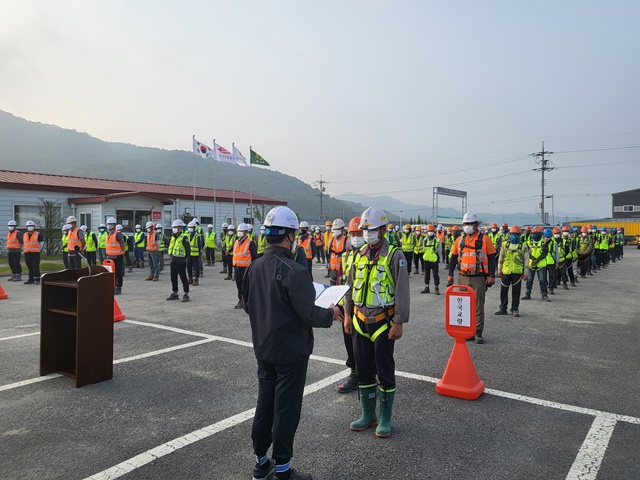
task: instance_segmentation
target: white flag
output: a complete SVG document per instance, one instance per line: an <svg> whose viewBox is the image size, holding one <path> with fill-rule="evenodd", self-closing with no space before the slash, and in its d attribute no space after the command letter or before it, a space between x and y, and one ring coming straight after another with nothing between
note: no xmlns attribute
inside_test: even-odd
<svg viewBox="0 0 640 480"><path fill-rule="evenodd" d="M236 160L236 164L242 166L248 166L247 162L246 157L244 157L240 151L233 144L233 154Z"/></svg>
<svg viewBox="0 0 640 480"><path fill-rule="evenodd" d="M212 158L214 154L214 151L204 144L196 140L194 135L193 137L193 153L198 154L203 158Z"/></svg>
<svg viewBox="0 0 640 480"><path fill-rule="evenodd" d="M216 143L214 143L214 160L229 163L235 164L236 162L234 155L223 147Z"/></svg>

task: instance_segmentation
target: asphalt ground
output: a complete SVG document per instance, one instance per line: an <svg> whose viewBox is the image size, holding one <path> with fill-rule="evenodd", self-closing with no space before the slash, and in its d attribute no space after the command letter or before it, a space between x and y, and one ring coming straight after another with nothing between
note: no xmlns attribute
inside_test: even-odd
<svg viewBox="0 0 640 480"><path fill-rule="evenodd" d="M393 435L385 440L374 437L373 430L352 433L347 426L360 414L357 393L337 394L336 387L347 373L340 325L316 330L314 357L310 360L303 412L296 439L293 466L320 479L425 479L640 479L640 315L638 279L640 251L627 246L624 260L583 280L569 291L557 290L550 303L541 302L537 284L531 301L521 303L521 318L493 316L498 307L499 287L487 291L485 345L467 343L479 375L487 387L480 399L469 401L437 395L433 382L444 372L453 343L444 328L444 296L421 295L423 276L411 275L412 311L402 339L396 343L397 392L392 421ZM0 479L249 479L254 461L250 436L257 389L256 370L247 315L233 308L236 302L236 282L224 281L218 265L206 268L200 286L192 287L191 303L165 302L170 289L167 269L157 282L143 281L149 271L137 270L125 276L123 294L116 299L128 319L115 324L113 380L76 389L70 378L53 375L39 377L40 287L0 281L9 298L0 303ZM325 281L322 266L313 264L316 281Z"/></svg>

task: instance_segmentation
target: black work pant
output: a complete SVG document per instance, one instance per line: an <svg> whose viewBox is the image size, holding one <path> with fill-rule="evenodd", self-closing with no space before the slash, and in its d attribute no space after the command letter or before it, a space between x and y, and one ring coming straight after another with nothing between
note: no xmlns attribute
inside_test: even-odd
<svg viewBox="0 0 640 480"><path fill-rule="evenodd" d="M511 273L513 274L503 274L500 278L501 285L500 296L500 309L506 311L508 307L508 297L509 289L511 286L512 294L512 299L511 310L518 310L519 308L523 274Z"/></svg>
<svg viewBox="0 0 640 480"><path fill-rule="evenodd" d="M200 265L199 256L189 256L187 260L186 269L188 273L188 276L190 279L194 277L199 280L200 274Z"/></svg>
<svg viewBox="0 0 640 480"><path fill-rule="evenodd" d="M116 256L109 256L108 258L114 261L115 265L116 288L122 288L123 283L124 263L124 255L120 255Z"/></svg>
<svg viewBox="0 0 640 480"><path fill-rule="evenodd" d="M180 277L183 287L184 293L189 293L189 285L186 272L187 264L186 260L180 261L174 261L172 260L170 264L170 273L172 288L172 292L177 294L178 290L178 276Z"/></svg>
<svg viewBox="0 0 640 480"><path fill-rule="evenodd" d="M405 251L403 253L405 257L406 261L406 265L409 275L411 274L411 269L413 256L413 252L409 252Z"/></svg>
<svg viewBox="0 0 640 480"><path fill-rule="evenodd" d="M96 251L90 252L86 251L88 252L85 252L85 258L86 258L89 265L96 265L97 258L96 257Z"/></svg>
<svg viewBox="0 0 640 480"><path fill-rule="evenodd" d="M440 278L438 268L439 264L437 260L436 262L425 262L425 266L424 275L425 285L429 285L430 281L431 273L433 273L434 285L439 287L440 282Z"/></svg>
<svg viewBox="0 0 640 480"><path fill-rule="evenodd" d="M325 263L325 253L324 248L322 245L316 247L316 260L319 262Z"/></svg>
<svg viewBox="0 0 640 480"><path fill-rule="evenodd" d="M238 299L242 299L242 286L244 275L248 267L240 267L236 266L235 268L234 266L235 272L235 280L237 288L237 293Z"/></svg>
<svg viewBox="0 0 640 480"><path fill-rule="evenodd" d="M563 285L566 285L568 281L568 276L566 263L565 259L560 262L560 266L556 271L556 275L557 277L556 282L559 283L558 280L562 282Z"/></svg>
<svg viewBox="0 0 640 480"><path fill-rule="evenodd" d="M68 260L68 252L63 252L62 254L63 258L63 262L65 269L68 269L69 265Z"/></svg>
<svg viewBox="0 0 640 480"><path fill-rule="evenodd" d="M290 364L278 365L258 360L258 381L259 387L257 403L252 430L252 439L254 451L257 457L262 458L267 452L273 442L272 457L279 466L288 463L293 455L293 443L300 417L308 363L308 358L306 360Z"/></svg>
<svg viewBox="0 0 640 480"><path fill-rule="evenodd" d="M25 252L24 254L25 262L29 272L29 276L28 280L31 281L40 280L40 252Z"/></svg>
<svg viewBox="0 0 640 480"><path fill-rule="evenodd" d="M21 256L21 251L9 251L7 255L8 257L8 261L11 271L13 275L22 275Z"/></svg>
<svg viewBox="0 0 640 480"><path fill-rule="evenodd" d="M585 276L588 270L589 272L590 269L591 259L591 255L589 254L584 255L580 254L579 255L578 259L580 270L580 274L581 276Z"/></svg>
<svg viewBox="0 0 640 480"><path fill-rule="evenodd" d="M371 385L376 383L376 373L381 387L381 388L386 391L395 389L395 361L393 356L395 341L388 338L388 329L380 334L373 343L369 338L368 338L356 332L354 327L353 339L358 385ZM381 327L383 326L385 321L370 324L366 324L355 317L354 322L358 322L363 332L372 335ZM392 323L390 319L389 329Z"/></svg>
<svg viewBox="0 0 640 480"><path fill-rule="evenodd" d="M124 260L126 261L127 267L132 267L132 263L130 257L129 251L125 251L127 252L124 252ZM123 267L121 268L124 268L124 262L122 263Z"/></svg>
<svg viewBox="0 0 640 480"><path fill-rule="evenodd" d="M307 264L309 273L313 281L313 275L312 271L313 263L313 257L311 258L307 258Z"/></svg>
<svg viewBox="0 0 640 480"><path fill-rule="evenodd" d="M227 254L226 257L225 255L226 261L228 276L231 276L233 272L233 256L232 254Z"/></svg>
<svg viewBox="0 0 640 480"><path fill-rule="evenodd" d="M68 259L68 268L71 269L80 269L81 267L81 258L77 253L73 253L73 254L69 252Z"/></svg>
<svg viewBox="0 0 640 480"><path fill-rule="evenodd" d="M421 255L421 254L414 252L413 257L413 265L415 272L413 273L420 273Z"/></svg>
<svg viewBox="0 0 640 480"><path fill-rule="evenodd" d="M553 289L557 288L557 272L556 268L555 263L553 264L547 265L546 270L547 268L548 278L548 287L549 289Z"/></svg>
<svg viewBox="0 0 640 480"><path fill-rule="evenodd" d="M355 371L356 367L354 352L354 337L357 333L348 334L344 332L344 327L343 330L343 338L347 354L346 366Z"/></svg>
<svg viewBox="0 0 640 480"><path fill-rule="evenodd" d="M571 284L574 284L575 282L574 269L572 260L566 260L565 263L566 271Z"/></svg>
<svg viewBox="0 0 640 480"><path fill-rule="evenodd" d="M210 264L215 265L215 248L206 247L206 257L207 263L212 263Z"/></svg>
<svg viewBox="0 0 640 480"><path fill-rule="evenodd" d="M334 270L329 270L329 272L330 286L337 285L338 279L338 271Z"/></svg>

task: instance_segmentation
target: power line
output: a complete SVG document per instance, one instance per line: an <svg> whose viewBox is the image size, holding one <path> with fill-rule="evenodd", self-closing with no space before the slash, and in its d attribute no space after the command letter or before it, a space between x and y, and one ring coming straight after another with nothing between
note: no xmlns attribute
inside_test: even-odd
<svg viewBox="0 0 640 480"><path fill-rule="evenodd" d="M626 145L628 146L609 147L597 148L578 150L573 150L559 151L555 152L556 154L579 153L599 151L603 151L618 150L627 149L640 148L640 145Z"/></svg>
<svg viewBox="0 0 640 480"><path fill-rule="evenodd" d="M553 170L555 167L549 165L550 161L547 159L545 159L545 155L550 155L554 152L545 151L544 146L544 140L542 143L542 151L536 153L530 154L535 158L536 163L540 164L540 168L534 169L534 171L541 171L541 201L540 205L541 215L541 220L543 224L546 224L545 207L544 205L545 197L544 189L545 185L545 172Z"/></svg>

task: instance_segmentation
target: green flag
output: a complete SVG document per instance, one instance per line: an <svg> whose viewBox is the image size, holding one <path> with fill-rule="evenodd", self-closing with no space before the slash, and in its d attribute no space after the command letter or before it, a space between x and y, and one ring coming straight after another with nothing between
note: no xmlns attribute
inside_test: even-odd
<svg viewBox="0 0 640 480"><path fill-rule="evenodd" d="M260 155L251 149L250 150L250 163L253 164L265 166L270 166L270 164Z"/></svg>

